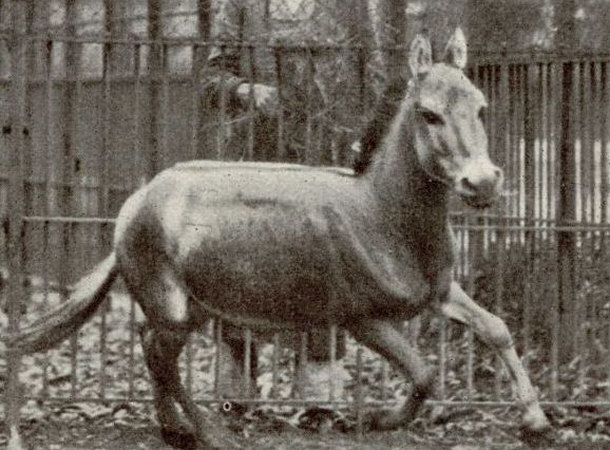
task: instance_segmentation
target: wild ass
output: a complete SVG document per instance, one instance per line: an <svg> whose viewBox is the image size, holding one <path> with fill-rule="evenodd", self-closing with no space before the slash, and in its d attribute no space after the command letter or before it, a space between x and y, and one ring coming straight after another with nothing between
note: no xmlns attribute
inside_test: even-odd
<svg viewBox="0 0 610 450"><path fill-rule="evenodd" d="M489 206L499 194L503 172L488 159L487 140L479 115L486 104L484 96L462 73L466 62L466 40L459 29L448 43L444 62L432 65L430 44L423 36L413 40L408 60L413 77L399 111L366 172L356 178L345 171L283 164L205 162L181 165L164 171L125 201L115 227L114 251L74 287L69 301L9 339L9 344L26 353L49 349L70 335L90 318L117 277L121 276L134 299L139 303L152 329L144 341L145 356L152 380L158 417L165 436L183 430L175 402L181 406L201 443L215 449L238 446L234 439L196 406L181 383L177 361L188 335L214 316L237 326L266 330L282 328L315 329L335 324L349 331L356 340L379 353L412 379L412 391L404 404L395 409L371 412L367 420L374 428L389 429L404 425L411 421L433 388L433 373L393 325L396 321L409 319L430 307L450 318L472 326L481 338L498 351L516 384L526 430L541 434L549 425L503 321L475 304L452 279L454 239L449 223L447 201L451 189L467 204L479 208Z"/></svg>

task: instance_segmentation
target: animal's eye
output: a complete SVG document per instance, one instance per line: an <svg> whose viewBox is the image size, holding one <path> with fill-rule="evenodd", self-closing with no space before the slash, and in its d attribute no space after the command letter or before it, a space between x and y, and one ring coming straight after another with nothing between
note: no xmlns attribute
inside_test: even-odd
<svg viewBox="0 0 610 450"><path fill-rule="evenodd" d="M424 108L420 108L419 112L427 124L432 125L443 125L444 121L442 117L438 114L430 110Z"/></svg>

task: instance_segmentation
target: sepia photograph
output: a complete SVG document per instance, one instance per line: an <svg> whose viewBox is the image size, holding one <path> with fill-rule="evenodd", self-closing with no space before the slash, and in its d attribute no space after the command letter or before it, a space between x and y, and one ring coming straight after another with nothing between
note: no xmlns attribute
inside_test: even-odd
<svg viewBox="0 0 610 450"><path fill-rule="evenodd" d="M323 450L610 450L610 0L0 0L0 447L9 450Z"/></svg>

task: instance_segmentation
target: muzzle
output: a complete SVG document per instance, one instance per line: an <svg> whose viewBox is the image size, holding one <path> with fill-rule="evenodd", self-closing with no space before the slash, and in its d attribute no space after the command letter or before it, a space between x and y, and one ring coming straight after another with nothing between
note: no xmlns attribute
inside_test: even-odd
<svg viewBox="0 0 610 450"><path fill-rule="evenodd" d="M490 206L499 195L503 181L503 174L502 170L488 159L471 161L462 171L457 178L456 182L455 191L467 205L477 208L484 208Z"/></svg>

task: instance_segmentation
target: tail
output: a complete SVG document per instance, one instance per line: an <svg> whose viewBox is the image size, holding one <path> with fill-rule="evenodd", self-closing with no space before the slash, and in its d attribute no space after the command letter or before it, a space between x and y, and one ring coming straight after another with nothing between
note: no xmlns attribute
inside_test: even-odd
<svg viewBox="0 0 610 450"><path fill-rule="evenodd" d="M81 279L74 287L67 301L63 303L28 326L23 328L16 333L9 335L4 339L8 347L16 350L23 354L45 351L57 345L74 333L91 318L103 301L118 273L115 253L113 252L96 266L92 272Z"/></svg>

